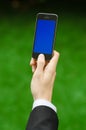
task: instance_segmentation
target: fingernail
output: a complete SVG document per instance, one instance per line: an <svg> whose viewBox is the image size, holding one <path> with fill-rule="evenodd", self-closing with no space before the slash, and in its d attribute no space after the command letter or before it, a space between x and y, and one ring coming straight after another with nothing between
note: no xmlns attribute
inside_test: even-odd
<svg viewBox="0 0 86 130"><path fill-rule="evenodd" d="M38 58L43 59L44 57L43 53L42 55L41 53Z"/></svg>

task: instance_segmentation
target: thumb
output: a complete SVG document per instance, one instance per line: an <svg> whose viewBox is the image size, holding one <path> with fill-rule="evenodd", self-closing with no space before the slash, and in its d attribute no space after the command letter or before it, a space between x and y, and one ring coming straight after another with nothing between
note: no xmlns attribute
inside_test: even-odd
<svg viewBox="0 0 86 130"><path fill-rule="evenodd" d="M45 58L43 54L41 54L38 56L37 65L37 71L40 71L38 72L43 71L45 64Z"/></svg>

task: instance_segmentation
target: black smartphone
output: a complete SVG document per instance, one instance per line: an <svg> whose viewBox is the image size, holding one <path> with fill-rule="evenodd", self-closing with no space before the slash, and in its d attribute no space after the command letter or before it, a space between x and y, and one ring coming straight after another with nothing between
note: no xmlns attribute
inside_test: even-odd
<svg viewBox="0 0 86 130"><path fill-rule="evenodd" d="M32 56L33 58L37 59L39 54L44 54L45 56L45 60L50 60L52 57L52 55L54 47L55 38L56 30L58 19L58 15L49 13L39 13L37 14L36 25L35 33L34 42Z"/></svg>

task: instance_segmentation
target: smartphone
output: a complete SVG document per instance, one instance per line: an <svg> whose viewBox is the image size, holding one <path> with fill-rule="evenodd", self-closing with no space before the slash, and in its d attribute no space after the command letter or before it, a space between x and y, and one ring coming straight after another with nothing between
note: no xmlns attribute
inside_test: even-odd
<svg viewBox="0 0 86 130"><path fill-rule="evenodd" d="M39 13L37 14L36 25L35 34L34 38L34 42L32 56L34 59L37 59L39 54L44 54L45 56L45 60L50 60L52 57L54 46L55 40L56 30L58 19L58 15L49 13Z"/></svg>

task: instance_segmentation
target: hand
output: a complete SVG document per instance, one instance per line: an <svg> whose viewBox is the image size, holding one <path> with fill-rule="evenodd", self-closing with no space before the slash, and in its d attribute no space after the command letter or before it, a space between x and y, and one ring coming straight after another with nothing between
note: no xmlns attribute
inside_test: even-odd
<svg viewBox="0 0 86 130"><path fill-rule="evenodd" d="M45 62L45 58L43 54L41 54L38 56L37 63L32 57L30 64L32 67L33 75L31 83L31 90L34 100L39 99L44 99L50 101L51 101L52 98L52 94L54 82L56 74L56 68L59 57L59 53L55 51L54 50L53 55L52 59L49 61L50 62L46 64Z"/></svg>

